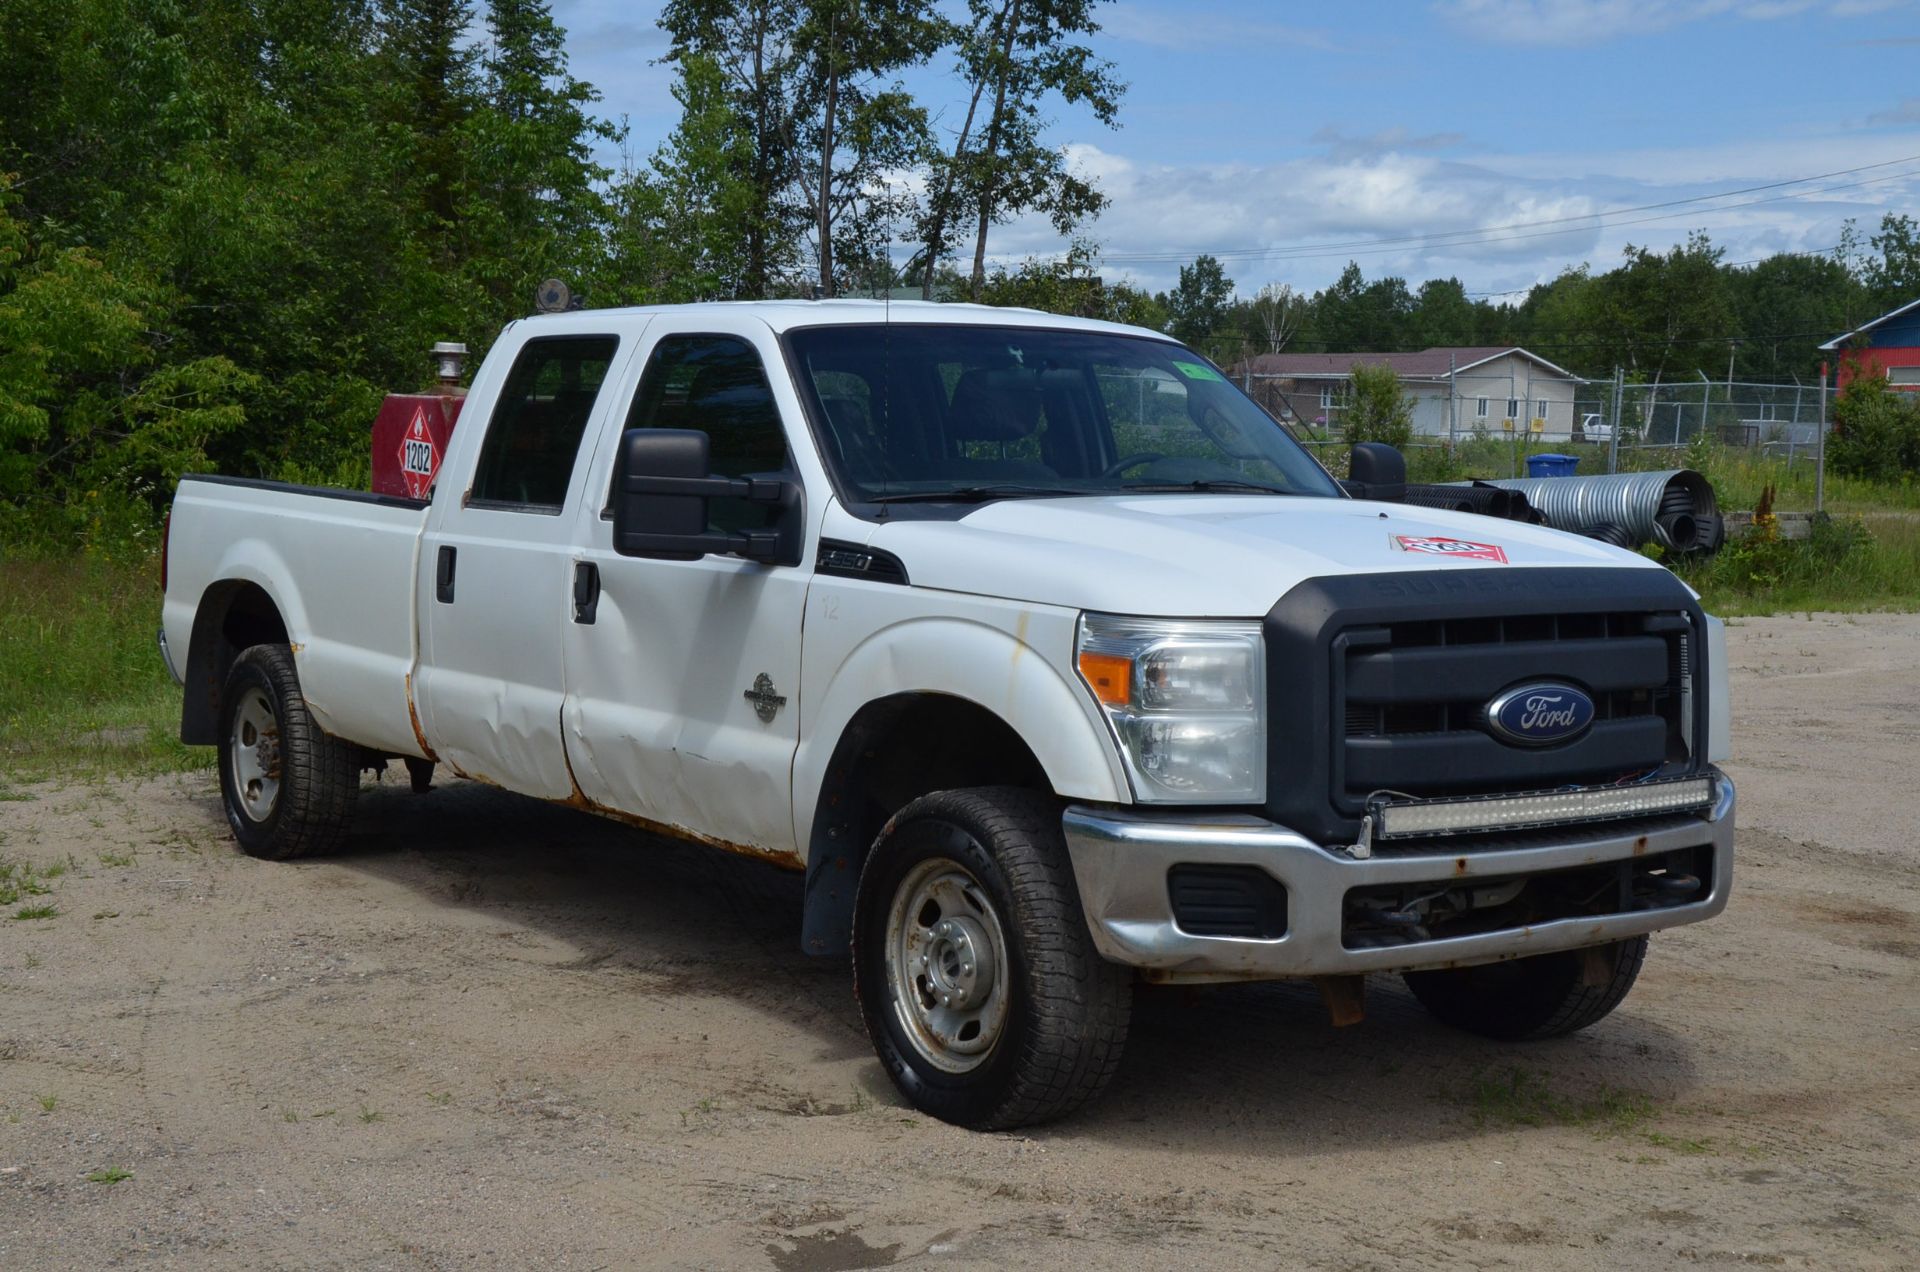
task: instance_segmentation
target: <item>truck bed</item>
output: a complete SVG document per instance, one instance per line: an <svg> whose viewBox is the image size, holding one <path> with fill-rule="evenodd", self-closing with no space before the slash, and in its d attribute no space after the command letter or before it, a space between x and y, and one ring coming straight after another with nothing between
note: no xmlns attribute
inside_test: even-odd
<svg viewBox="0 0 1920 1272"><path fill-rule="evenodd" d="M173 505L163 621L169 646L184 661L196 621L217 622L226 605L201 605L210 588L256 586L284 618L305 698L317 720L329 733L397 754L425 755L425 744L411 717L409 690L417 649L414 594L419 546L428 503L385 495L243 478L191 476L182 479Z"/></svg>

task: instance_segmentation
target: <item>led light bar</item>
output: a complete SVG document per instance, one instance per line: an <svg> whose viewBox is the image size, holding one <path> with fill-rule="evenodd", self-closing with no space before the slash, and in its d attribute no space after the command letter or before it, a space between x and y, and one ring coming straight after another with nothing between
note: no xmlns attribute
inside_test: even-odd
<svg viewBox="0 0 1920 1272"><path fill-rule="evenodd" d="M1696 778L1509 796L1479 797L1429 801L1377 802L1371 806L1376 820L1376 834L1382 838L1495 830L1683 811L1709 806L1714 795L1710 778Z"/></svg>

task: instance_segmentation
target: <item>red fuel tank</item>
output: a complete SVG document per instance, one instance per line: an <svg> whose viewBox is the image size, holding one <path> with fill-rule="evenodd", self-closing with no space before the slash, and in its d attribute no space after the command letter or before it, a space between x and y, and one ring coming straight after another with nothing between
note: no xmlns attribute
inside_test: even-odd
<svg viewBox="0 0 1920 1272"><path fill-rule="evenodd" d="M384 401L373 425L371 457L372 491L415 499L426 499L448 447L465 399L465 389L458 383L466 346L441 342L432 351L439 367L440 385L432 392L420 394L390 394Z"/></svg>
<svg viewBox="0 0 1920 1272"><path fill-rule="evenodd" d="M387 396L374 423L372 442L372 489L378 493L426 499L450 440L465 398L430 394L395 394Z"/></svg>

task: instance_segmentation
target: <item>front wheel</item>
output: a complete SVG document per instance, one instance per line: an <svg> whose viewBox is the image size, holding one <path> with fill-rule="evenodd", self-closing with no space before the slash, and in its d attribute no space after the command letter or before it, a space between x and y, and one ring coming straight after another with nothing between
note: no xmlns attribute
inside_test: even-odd
<svg viewBox="0 0 1920 1272"><path fill-rule="evenodd" d="M1501 1040L1531 1040L1558 1037L1585 1028L1609 1014L1631 990L1645 957L1649 939L1645 935L1592 949L1558 952L1467 968L1409 972L1403 978L1414 995L1438 1020L1466 1031Z"/></svg>
<svg viewBox="0 0 1920 1272"><path fill-rule="evenodd" d="M242 652L230 671L222 694L219 763L224 808L229 826L241 848L251 856L277 860L326 853L338 847L349 830L357 788L360 760L356 746L326 734L312 718L301 693L291 651L286 645L256 645Z"/></svg>
<svg viewBox="0 0 1920 1272"><path fill-rule="evenodd" d="M890 1078L915 1106L936 1118L975 1129L1007 1129L1062 1117L1097 1096L1116 1070L1128 1027L1132 978L1127 969L1108 963L1094 950L1080 904L1053 800L1015 787L936 792L909 805L890 822L862 870L856 900L853 946L855 985L869 1035Z"/></svg>

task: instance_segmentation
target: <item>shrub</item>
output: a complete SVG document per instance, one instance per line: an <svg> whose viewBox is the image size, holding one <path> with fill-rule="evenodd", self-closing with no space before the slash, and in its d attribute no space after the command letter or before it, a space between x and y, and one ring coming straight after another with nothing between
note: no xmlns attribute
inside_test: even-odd
<svg viewBox="0 0 1920 1272"><path fill-rule="evenodd" d="M1401 390L1397 374L1388 366L1356 363L1351 370L1350 403L1344 418L1345 439L1348 443L1381 442L1403 449L1409 444L1413 435L1413 400Z"/></svg>
<svg viewBox="0 0 1920 1272"><path fill-rule="evenodd" d="M1892 391L1882 377L1860 376L1853 379L1835 403L1835 427L1827 448L1827 461L1833 471L1887 482L1920 474L1920 395Z"/></svg>

